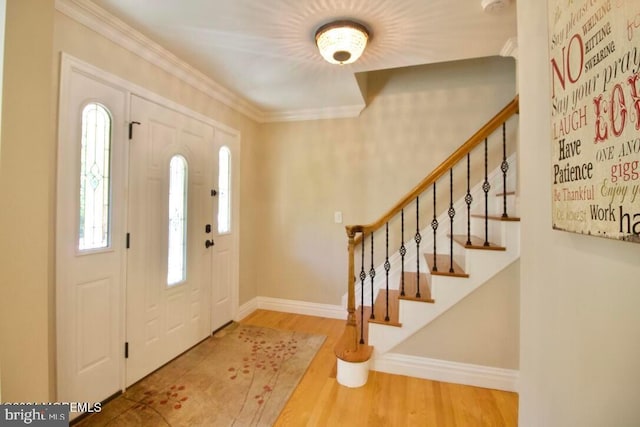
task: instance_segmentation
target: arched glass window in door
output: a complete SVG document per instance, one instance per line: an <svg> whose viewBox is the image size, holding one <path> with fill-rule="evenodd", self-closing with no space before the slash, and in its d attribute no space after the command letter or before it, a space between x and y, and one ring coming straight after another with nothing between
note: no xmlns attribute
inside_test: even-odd
<svg viewBox="0 0 640 427"><path fill-rule="evenodd" d="M91 103L83 107L82 116L80 168L79 224L78 250L83 251L101 249L109 247L110 243L110 221L111 199L110 176L111 134L112 122L110 114L101 104Z"/></svg>
<svg viewBox="0 0 640 427"><path fill-rule="evenodd" d="M219 234L231 233L231 230L231 154L230 149L226 146L222 146L219 151L219 170L218 185L219 190L218 209L218 217L217 221Z"/></svg>
<svg viewBox="0 0 640 427"><path fill-rule="evenodd" d="M178 284L186 280L187 238L187 176L187 163L185 158L180 155L176 155L171 158L169 166L169 193L168 264L167 285L172 286Z"/></svg>

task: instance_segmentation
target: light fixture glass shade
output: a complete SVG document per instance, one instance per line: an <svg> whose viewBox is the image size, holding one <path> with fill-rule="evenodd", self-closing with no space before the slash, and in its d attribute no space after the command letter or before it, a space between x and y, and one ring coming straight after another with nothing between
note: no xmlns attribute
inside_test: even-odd
<svg viewBox="0 0 640 427"><path fill-rule="evenodd" d="M350 21L337 21L321 26L316 33L316 43L321 54L325 60L333 64L349 64L355 62L362 54L367 44L369 38L369 34L367 30L363 25Z"/></svg>

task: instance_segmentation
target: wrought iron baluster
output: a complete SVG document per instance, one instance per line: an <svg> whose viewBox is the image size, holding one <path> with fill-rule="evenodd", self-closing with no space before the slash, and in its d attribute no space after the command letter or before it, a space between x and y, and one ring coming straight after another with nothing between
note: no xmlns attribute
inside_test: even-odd
<svg viewBox="0 0 640 427"><path fill-rule="evenodd" d="M433 263L432 272L438 272L437 263L437 250L436 241L437 243L436 235L437 229L439 224L436 215L436 184L434 181L433 188L433 218L431 224L433 231Z"/></svg>
<svg viewBox="0 0 640 427"><path fill-rule="evenodd" d="M483 186L482 187L485 194L485 237L484 246L486 247L490 246L488 239L488 194L490 190L491 186L488 180L488 140L489 139L485 138L484 151L484 173L485 173Z"/></svg>
<svg viewBox="0 0 640 427"><path fill-rule="evenodd" d="M365 236L363 233L362 237L361 252L361 269L360 273L361 287L361 305L360 307L361 311L360 315L361 319L360 318L361 323L360 328L361 326L360 337L360 344L364 344L364 290L365 280L367 276L364 269L365 255Z"/></svg>
<svg viewBox="0 0 640 427"><path fill-rule="evenodd" d="M386 226L386 256L384 266L386 277L386 310L385 321L390 321L389 312L389 272L390 268L389 255L389 224L387 221Z"/></svg>
<svg viewBox="0 0 640 427"><path fill-rule="evenodd" d="M371 312L370 319L375 319L374 308L374 280L376 273L374 266L374 235L372 231L371 236L371 266L369 271L369 275L371 280Z"/></svg>
<svg viewBox="0 0 640 427"><path fill-rule="evenodd" d="M503 211L502 218L508 218L507 209L507 173L509 169L509 165L507 161L506 152L506 122L504 122L502 126L503 146L503 160L501 166L501 170L503 173Z"/></svg>
<svg viewBox="0 0 640 427"><path fill-rule="evenodd" d="M450 219L450 267L449 272L452 273L454 272L453 263L453 248L454 232L453 227L455 214L455 210L453 206L453 168L450 168L450 205L448 211L448 215Z"/></svg>
<svg viewBox="0 0 640 427"><path fill-rule="evenodd" d="M416 298L421 298L420 289L420 249L419 251L420 243L422 238L420 232L419 225L420 227L419 220L419 195L416 199L416 232L415 236L416 248L416 263L417 267L416 284Z"/></svg>
<svg viewBox="0 0 640 427"><path fill-rule="evenodd" d="M401 296L405 296L405 286L404 269L404 265L406 252L406 248L404 244L404 208L401 211L401 244L399 252L401 256Z"/></svg>
<svg viewBox="0 0 640 427"><path fill-rule="evenodd" d="M471 212L470 214L471 209L471 205L473 200L473 198L470 192L470 152L467 155L467 192L465 197L465 201L467 205L467 240L466 245L470 246L472 244L471 239L470 222Z"/></svg>

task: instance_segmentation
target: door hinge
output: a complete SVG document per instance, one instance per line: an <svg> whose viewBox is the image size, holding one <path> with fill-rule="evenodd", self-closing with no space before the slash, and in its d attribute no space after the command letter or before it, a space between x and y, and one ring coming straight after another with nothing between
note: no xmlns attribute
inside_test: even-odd
<svg viewBox="0 0 640 427"><path fill-rule="evenodd" d="M125 348L124 352L125 356L125 359L128 358L129 354L129 343L127 342L125 342Z"/></svg>
<svg viewBox="0 0 640 427"><path fill-rule="evenodd" d="M129 140L131 140L133 136L133 126L134 124L139 125L142 123L135 121L131 121L129 124Z"/></svg>
<svg viewBox="0 0 640 427"><path fill-rule="evenodd" d="M129 249L130 247L130 233L127 233L126 236L126 249Z"/></svg>

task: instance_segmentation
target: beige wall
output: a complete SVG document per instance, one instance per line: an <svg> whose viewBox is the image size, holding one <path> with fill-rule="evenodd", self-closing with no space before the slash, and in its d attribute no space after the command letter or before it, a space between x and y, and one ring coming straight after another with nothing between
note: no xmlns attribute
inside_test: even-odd
<svg viewBox="0 0 640 427"><path fill-rule="evenodd" d="M515 75L513 59L488 58L479 60L415 67L398 71L383 71L371 73L368 79L368 105L359 118L270 124L262 125L263 143L258 147L261 159L261 181L269 184L257 197L263 225L255 241L263 255L255 260L262 275L259 286L259 295L339 305L341 296L346 292L346 245L345 224L363 224L378 218L515 96ZM344 224L334 224L333 211L343 211Z"/></svg>
<svg viewBox="0 0 640 427"><path fill-rule="evenodd" d="M443 360L517 370L519 366L519 299L520 263L516 261L453 307L391 351L397 353Z"/></svg>
<svg viewBox="0 0 640 427"><path fill-rule="evenodd" d="M8 0L7 5L4 67L0 185L0 360L2 367L2 398L6 401L46 401L52 397L53 383L53 298L52 213L55 149L54 86L51 74L54 0Z"/></svg>
<svg viewBox="0 0 640 427"><path fill-rule="evenodd" d="M549 67L546 28L546 3L538 0L519 0L518 7L521 157L527 161L521 163L521 212L537 213L523 216L522 229L521 281L520 426L564 427L637 426L640 420L640 245L555 231L551 227L551 162L549 94Z"/></svg>

